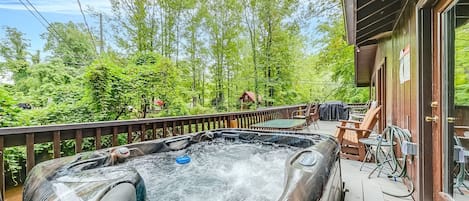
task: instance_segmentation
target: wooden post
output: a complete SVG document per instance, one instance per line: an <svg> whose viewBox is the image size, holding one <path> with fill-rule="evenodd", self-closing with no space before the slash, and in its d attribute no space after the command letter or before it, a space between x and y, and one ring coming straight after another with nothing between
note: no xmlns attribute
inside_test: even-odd
<svg viewBox="0 0 469 201"><path fill-rule="evenodd" d="M60 131L54 131L53 136L53 157L56 158L60 158L61 156L61 146Z"/></svg>
<svg viewBox="0 0 469 201"><path fill-rule="evenodd" d="M240 115L239 120L240 124L239 124L242 128L244 125L246 120L244 115Z"/></svg>
<svg viewBox="0 0 469 201"><path fill-rule="evenodd" d="M131 144L133 142L133 138L132 131L133 133L132 129L132 125L130 125L128 126L127 139L127 144Z"/></svg>
<svg viewBox="0 0 469 201"><path fill-rule="evenodd" d="M101 148L101 128L96 128L95 144L96 150L102 149Z"/></svg>
<svg viewBox="0 0 469 201"><path fill-rule="evenodd" d="M180 131L181 129L180 134L183 135L184 135L185 131L184 133L184 126L185 128L184 121L181 121L180 124L180 129L181 127Z"/></svg>
<svg viewBox="0 0 469 201"><path fill-rule="evenodd" d="M163 122L163 138L166 138L167 134L167 122L165 122L167 121Z"/></svg>
<svg viewBox="0 0 469 201"><path fill-rule="evenodd" d="M176 121L172 121L172 136L177 136L176 127Z"/></svg>
<svg viewBox="0 0 469 201"><path fill-rule="evenodd" d="M82 140L83 142L82 135L82 131L83 130L79 129L77 131L76 129L75 140L75 153L79 153L82 152Z"/></svg>
<svg viewBox="0 0 469 201"><path fill-rule="evenodd" d="M0 184L0 189L1 193L0 195L0 199L3 200L5 199L5 183L4 166L4 137L2 136L0 136L0 177L1 175Z"/></svg>
<svg viewBox="0 0 469 201"><path fill-rule="evenodd" d="M112 146L118 146L118 127L113 127L112 142Z"/></svg>
<svg viewBox="0 0 469 201"><path fill-rule="evenodd" d="M145 141L146 139L146 129L145 124L142 124L141 127L141 134L140 139L141 137L141 142Z"/></svg>
<svg viewBox="0 0 469 201"><path fill-rule="evenodd" d="M32 134L26 134L26 159L27 157L26 164L26 174L28 174L35 164L35 160L34 145L34 133L30 133Z"/></svg>
<svg viewBox="0 0 469 201"><path fill-rule="evenodd" d="M238 126L237 119L235 117L231 116L229 122L229 128L238 128Z"/></svg>
<svg viewBox="0 0 469 201"><path fill-rule="evenodd" d="M152 138L153 140L156 139L157 135L157 128L156 123L153 123L152 126Z"/></svg>
<svg viewBox="0 0 469 201"><path fill-rule="evenodd" d="M191 133L192 133L192 121L190 120L188 120L188 132Z"/></svg>

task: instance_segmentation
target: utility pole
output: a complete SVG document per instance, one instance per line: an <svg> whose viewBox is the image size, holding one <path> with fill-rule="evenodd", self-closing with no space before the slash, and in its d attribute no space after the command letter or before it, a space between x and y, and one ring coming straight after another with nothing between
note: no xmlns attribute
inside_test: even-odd
<svg viewBox="0 0 469 201"><path fill-rule="evenodd" d="M100 28L100 54L103 54L104 50L104 45L103 32L102 13L99 14Z"/></svg>

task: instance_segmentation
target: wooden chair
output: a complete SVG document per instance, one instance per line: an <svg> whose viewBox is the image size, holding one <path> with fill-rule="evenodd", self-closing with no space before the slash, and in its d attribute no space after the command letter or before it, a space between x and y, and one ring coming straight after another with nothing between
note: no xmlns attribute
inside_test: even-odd
<svg viewBox="0 0 469 201"><path fill-rule="evenodd" d="M309 103L305 109L300 109L292 112L292 115L291 115L293 119L304 119L310 114L313 103Z"/></svg>
<svg viewBox="0 0 469 201"><path fill-rule="evenodd" d="M314 124L315 128L319 129L317 122L319 119L319 103L313 104L315 103L311 103L303 110L298 110L293 112L292 114L292 118L295 119L304 119L305 121L305 126L309 126L312 124Z"/></svg>
<svg viewBox="0 0 469 201"><path fill-rule="evenodd" d="M307 122L308 126L312 124L313 124L313 125L315 129L319 129L318 121L320 117L319 114L319 103L316 103L313 108L310 114L308 120L307 118Z"/></svg>
<svg viewBox="0 0 469 201"><path fill-rule="evenodd" d="M359 139L364 138L368 138L379 118L379 114L381 109L381 106L374 109L370 109L366 114L362 122L357 121L343 120L340 121L341 123L337 128L336 136L341 146L341 155L345 158L362 161L366 154L365 146L359 142ZM352 126L348 126L351 124Z"/></svg>
<svg viewBox="0 0 469 201"><path fill-rule="evenodd" d="M361 121L363 121L363 119L369 111L375 109L377 106L377 102L375 101L370 101L370 102L366 104L366 112L362 112L352 111L351 112L349 116L349 120L351 120L355 119Z"/></svg>

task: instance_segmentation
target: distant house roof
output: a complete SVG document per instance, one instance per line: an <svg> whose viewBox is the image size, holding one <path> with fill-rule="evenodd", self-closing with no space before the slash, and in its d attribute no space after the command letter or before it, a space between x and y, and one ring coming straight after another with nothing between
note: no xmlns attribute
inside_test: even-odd
<svg viewBox="0 0 469 201"><path fill-rule="evenodd" d="M246 102L248 101L255 102L256 100L256 96L254 92L249 91L245 91L240 97L239 99L241 99ZM259 102L262 101L262 98L259 94L258 96L258 100Z"/></svg>

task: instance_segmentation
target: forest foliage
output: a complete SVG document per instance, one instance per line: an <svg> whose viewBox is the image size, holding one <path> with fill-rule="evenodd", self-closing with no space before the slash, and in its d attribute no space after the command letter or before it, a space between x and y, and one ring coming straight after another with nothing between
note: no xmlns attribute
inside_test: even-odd
<svg viewBox="0 0 469 201"><path fill-rule="evenodd" d="M266 0L183 0L179 1L111 0L112 12L105 15L105 21L111 25L112 30L106 30L108 40L100 41L99 32L94 32L82 23L51 23L46 32L42 34L45 44L42 50L30 51L30 42L22 32L13 27L5 27L0 45L0 73L10 73L13 84L1 84L2 116L2 127L111 120L205 113L237 110L240 104L238 98L245 91L253 91L263 97L263 102L254 105L260 107L295 104L317 100L323 101L336 99L348 102L366 102L366 91L353 86L353 49L343 40L344 28L338 0L323 0L315 3L296 0ZM312 41L301 31L300 27L317 18L317 37ZM21 102L32 106L31 110L21 110L16 106ZM316 43L316 51L307 50L311 43ZM157 99L166 103L161 107L154 104Z"/></svg>

